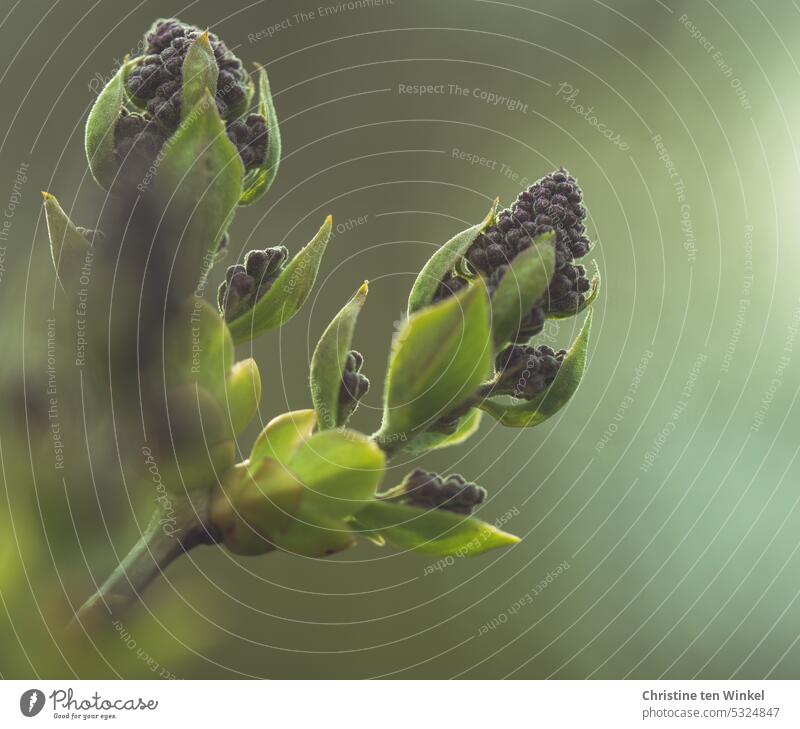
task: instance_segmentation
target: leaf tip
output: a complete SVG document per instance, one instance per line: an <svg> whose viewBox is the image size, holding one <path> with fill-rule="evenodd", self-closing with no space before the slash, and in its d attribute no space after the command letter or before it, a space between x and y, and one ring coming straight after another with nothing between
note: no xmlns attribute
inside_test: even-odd
<svg viewBox="0 0 800 729"><path fill-rule="evenodd" d="M366 279L359 288L357 292L357 296L361 298L366 298L369 290L369 283Z"/></svg>
<svg viewBox="0 0 800 729"><path fill-rule="evenodd" d="M47 202L55 199L53 195L48 192L44 191L40 191L43 199L45 203Z"/></svg>

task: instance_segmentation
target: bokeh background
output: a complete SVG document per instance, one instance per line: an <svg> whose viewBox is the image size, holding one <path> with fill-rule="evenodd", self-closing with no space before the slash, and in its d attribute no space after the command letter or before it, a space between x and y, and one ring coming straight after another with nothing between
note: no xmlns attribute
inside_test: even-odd
<svg viewBox="0 0 800 729"><path fill-rule="evenodd" d="M800 678L800 602L798 418L800 294L797 281L800 96L800 7L761 0L723 2L475 0L153 2L5 0L0 11L0 296L2 300L0 376L0 672L3 677L84 677L715 678ZM433 569L434 559L366 546L324 562L279 554L249 560L204 547L177 563L144 595L142 607L108 634L79 640L63 637L62 625L135 540L154 499L147 487L122 483L113 450L97 446L116 424L84 410L69 313L55 288L39 190L53 191L78 223L90 228L104 197L86 172L81 129L100 84L156 17L167 15L213 29L249 64L258 60L269 70L285 143L281 172L266 201L237 213L229 259L253 247L283 243L296 252L330 211L337 226L311 302L283 329L253 343L265 383L260 419L310 404L306 380L309 355L328 320L364 278L372 283L355 339L374 387L353 423L369 433L377 425L383 372L392 335L415 274L437 246L484 215L492 197L509 203L523 186L563 164L583 186L603 289L596 306L589 365L579 393L557 417L532 431L503 430L487 419L469 444L429 455L419 464L438 471L458 471L491 490L481 515L524 537L516 547ZM581 321L567 320L545 330L547 341L567 344ZM443 85L443 94L403 93L405 85ZM54 424L63 442L64 469L55 469ZM401 458L389 472L396 483L411 466ZM514 100L508 104L488 104L482 92ZM241 440L247 450L257 424Z"/></svg>

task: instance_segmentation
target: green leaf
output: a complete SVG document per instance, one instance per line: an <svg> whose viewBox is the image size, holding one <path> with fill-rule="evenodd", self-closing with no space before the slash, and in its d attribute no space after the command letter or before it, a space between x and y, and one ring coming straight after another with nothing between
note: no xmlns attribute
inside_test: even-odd
<svg viewBox="0 0 800 729"><path fill-rule="evenodd" d="M312 357L310 371L310 384L312 399L317 414L320 430L335 428L338 424L339 398L342 382L342 376L347 355L350 349L357 318L365 302L368 292L368 283L364 282L352 298L333 319L319 340Z"/></svg>
<svg viewBox="0 0 800 729"><path fill-rule="evenodd" d="M358 513L358 521L368 532L377 533L394 546L430 554L473 557L492 549L511 545L519 542L519 538L498 529L473 517L458 515L442 509L426 509L384 501L373 501Z"/></svg>
<svg viewBox="0 0 800 729"><path fill-rule="evenodd" d="M181 69L182 79L181 101L182 119L186 119L192 111L204 98L207 92L213 97L216 93L219 70L214 54L209 42L208 31L205 31L194 40L188 50Z"/></svg>
<svg viewBox="0 0 800 729"><path fill-rule="evenodd" d="M113 186L119 167L115 151L115 126L121 114L125 97L125 85L129 69L134 63L126 58L122 65L97 97L88 117L85 129L85 149L91 172L97 183L107 191Z"/></svg>
<svg viewBox="0 0 800 729"><path fill-rule="evenodd" d="M185 225L181 236L179 254L183 266L196 268L199 275L204 257L216 250L231 221L241 191L243 168L238 152L227 136L213 97L206 89L202 100L196 104L166 144L156 178L157 186L171 218Z"/></svg>
<svg viewBox="0 0 800 729"><path fill-rule="evenodd" d="M226 409L234 433L239 434L248 424L256 414L261 396L261 381L259 369L254 359L250 358L235 363L228 377L226 385Z"/></svg>
<svg viewBox="0 0 800 729"><path fill-rule="evenodd" d="M234 360L233 341L225 323L208 303L198 298L192 298L183 305L181 312L172 325L167 352L167 377L170 382L178 384L196 382L215 397L224 407L226 383Z"/></svg>
<svg viewBox="0 0 800 729"><path fill-rule="evenodd" d="M320 514L338 517L353 516L372 500L382 479L385 466L385 454L369 438L357 432L341 429L320 432L303 442L288 462L287 468L306 488L302 505Z"/></svg>
<svg viewBox="0 0 800 729"><path fill-rule="evenodd" d="M585 368L592 315L590 308L581 331L566 356L552 385L543 393L534 399L513 404L505 404L502 400L492 399L484 401L478 406L504 425L511 427L533 427L543 422L558 412L576 392Z"/></svg>
<svg viewBox="0 0 800 729"><path fill-rule="evenodd" d="M87 263L91 263L91 257L87 260L87 256L91 256L91 246L89 242L78 230L65 213L54 196L46 192L42 192L43 197L52 258L58 279L63 289L69 293L74 293L78 287L81 267Z"/></svg>
<svg viewBox="0 0 800 729"><path fill-rule="evenodd" d="M482 416L482 411L474 408L460 419L455 431L451 434L439 433L430 431L420 434L402 450L414 454L421 454L432 450L436 450L460 444L464 442L478 430Z"/></svg>
<svg viewBox="0 0 800 729"><path fill-rule="evenodd" d="M554 319L564 319L573 317L590 307L599 294L601 282L599 270L595 261L595 273L592 279L590 291L588 295L584 297L583 303L574 310L567 312L548 312L547 317Z"/></svg>
<svg viewBox="0 0 800 729"><path fill-rule="evenodd" d="M483 281L479 280L455 296L421 310L406 320L394 340L386 379L383 422L376 440L391 451L396 443L400 447L429 427L439 418L460 405L471 396L485 378L492 362L492 350L489 326L489 301Z"/></svg>
<svg viewBox="0 0 800 729"><path fill-rule="evenodd" d="M272 543L278 548L291 554L310 557L324 557L337 553L355 545L356 541L348 523L341 519L323 514L308 512L302 504L299 512L289 528L284 531L278 532L270 537Z"/></svg>
<svg viewBox="0 0 800 729"><path fill-rule="evenodd" d="M281 153L281 143L280 130L271 92L267 74L264 68L257 64L258 74L259 101L258 114L264 117L267 123L267 146L265 160L259 168L248 172L239 204L243 206L250 205L265 194L274 181L279 168Z"/></svg>
<svg viewBox="0 0 800 729"><path fill-rule="evenodd" d="M351 517L347 519L347 523L351 526L352 530L360 536L378 547L382 547L386 545L386 541L379 533L367 531L363 524L360 523L356 517Z"/></svg>
<svg viewBox="0 0 800 729"><path fill-rule="evenodd" d="M448 272L452 271L477 236L487 228L494 223L498 200L495 199L489 212L482 222L472 226L459 233L438 249L425 264L416 279L409 296L407 311L409 316L430 305L440 282Z"/></svg>
<svg viewBox="0 0 800 729"><path fill-rule="evenodd" d="M499 349L518 332L521 319L546 292L554 270L555 258L555 232L551 231L535 238L534 245L514 258L502 278L492 298L492 328L495 347Z"/></svg>
<svg viewBox="0 0 800 729"><path fill-rule="evenodd" d="M292 259L267 292L250 310L228 324L236 344L245 342L264 332L281 326L293 317L302 306L313 287L322 257L330 237L332 217L329 215L313 239Z"/></svg>
<svg viewBox="0 0 800 729"><path fill-rule="evenodd" d="M202 387L194 383L171 387L167 393L168 434L164 434L157 446L161 449L158 460L163 482L171 489L210 489L235 461L235 445L231 439L230 428L218 399Z"/></svg>
<svg viewBox="0 0 800 729"><path fill-rule="evenodd" d="M250 456L250 462L256 463L269 458L285 464L302 443L310 437L316 424L316 415L314 410L309 409L284 413L271 420L260 433L253 446Z"/></svg>
<svg viewBox="0 0 800 729"><path fill-rule="evenodd" d="M234 553L250 555L262 554L274 548L269 539L269 535L291 528L303 495L302 485L278 462L270 458L266 458L255 464L237 464L226 473L220 482L220 487L213 491L209 514L213 527L220 532L225 545Z"/></svg>

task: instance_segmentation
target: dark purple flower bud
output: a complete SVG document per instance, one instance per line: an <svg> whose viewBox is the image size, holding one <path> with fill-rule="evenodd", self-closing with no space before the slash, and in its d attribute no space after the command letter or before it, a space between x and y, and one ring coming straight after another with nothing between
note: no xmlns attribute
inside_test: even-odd
<svg viewBox="0 0 800 729"><path fill-rule="evenodd" d="M403 493L397 498L408 505L427 509L438 508L465 515L471 514L475 507L484 502L486 498L486 493L485 489L468 482L460 474L452 474L445 479L437 474L421 469L417 469L406 476L403 483Z"/></svg>
<svg viewBox="0 0 800 729"><path fill-rule="evenodd" d="M367 394L370 384L369 379L360 372L363 365L363 355L356 350L352 350L346 355L342 377L342 383L339 394L339 411L337 421L340 425L344 425L352 414L356 410L361 399Z"/></svg>

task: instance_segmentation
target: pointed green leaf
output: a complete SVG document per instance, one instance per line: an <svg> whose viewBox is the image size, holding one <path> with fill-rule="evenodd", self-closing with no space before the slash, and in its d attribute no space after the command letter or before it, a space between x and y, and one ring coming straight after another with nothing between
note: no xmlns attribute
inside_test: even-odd
<svg viewBox="0 0 800 729"><path fill-rule="evenodd" d="M368 283L364 282L356 293L334 318L321 337L312 356L310 372L310 383L312 399L317 414L320 430L335 428L338 424L339 398L342 382L342 376L347 356L350 349L357 318L365 302L368 291Z"/></svg>
<svg viewBox="0 0 800 729"><path fill-rule="evenodd" d="M595 261L595 273L591 281L591 286L589 294L585 296L582 304L574 310L567 312L548 312L547 317L554 319L561 319L570 318L580 313L592 305L599 293L601 282L599 270Z"/></svg>
<svg viewBox="0 0 800 729"><path fill-rule="evenodd" d="M566 356L552 385L541 395L529 401L524 401L509 405L498 399L488 399L478 406L504 425L511 427L535 427L557 413L569 400L576 391L578 387L585 368L592 317L592 311L590 308L581 331Z"/></svg>
<svg viewBox="0 0 800 729"><path fill-rule="evenodd" d="M347 519L347 523L351 526L352 530L362 537L376 546L381 547L386 546L386 541L379 533L366 530L363 524L360 523L356 517L351 517Z"/></svg>
<svg viewBox="0 0 800 729"><path fill-rule="evenodd" d="M378 446L360 433L341 429L320 432L303 442L288 462L287 468L306 488L302 503L317 513L341 517L356 515L372 499L383 476L385 464L385 456Z"/></svg>
<svg viewBox="0 0 800 729"><path fill-rule="evenodd" d="M483 414L481 410L473 409L460 419L456 429L452 434L439 433L430 431L421 434L409 443L403 450L413 454L421 454L431 450L436 450L460 444L470 438L478 429Z"/></svg>
<svg viewBox="0 0 800 729"><path fill-rule="evenodd" d="M87 120L85 131L85 151L93 177L104 189L109 190L114 183L119 167L115 151L115 126L121 114L125 97L125 85L129 69L135 63L126 58L121 66L97 97Z"/></svg>
<svg viewBox="0 0 800 729"><path fill-rule="evenodd" d="M250 358L235 363L228 377L226 385L226 396L225 405L234 434L239 434L248 424L256 414L261 396L261 381L259 369L254 359Z"/></svg>
<svg viewBox="0 0 800 729"><path fill-rule="evenodd" d="M203 98L184 119L176 132L165 145L156 176L157 188L166 206L168 216L186 226L181 232L179 252L182 266L195 267L199 276L206 255L215 252L231 221L241 190L243 167L236 149L227 136L213 97L206 88Z"/></svg>
<svg viewBox="0 0 800 729"><path fill-rule="evenodd" d="M402 548L430 554L472 557L492 549L516 544L520 539L473 517L458 515L442 509L426 509L384 501L373 501L358 513L358 521L366 531L379 534L392 544Z"/></svg>
<svg viewBox="0 0 800 729"><path fill-rule="evenodd" d="M492 359L488 295L481 279L455 296L419 311L404 322L393 343L385 387L383 424L376 438L385 449L396 450L429 427L447 412L459 406L472 395L487 375Z"/></svg>
<svg viewBox="0 0 800 729"><path fill-rule="evenodd" d="M250 205L265 194L274 181L279 168L281 153L281 143L280 130L271 92L267 73L263 67L257 65L258 77L259 99L258 114L264 117L267 123L267 148L264 162L260 167L249 172L245 180L244 189L239 204L243 206Z"/></svg>
<svg viewBox="0 0 800 729"><path fill-rule="evenodd" d="M546 292L553 273L555 260L555 233L551 231L535 238L533 246L519 254L511 261L492 298L492 328L495 347L499 349L517 334L522 318Z"/></svg>
<svg viewBox="0 0 800 729"><path fill-rule="evenodd" d="M264 428L254 443L250 456L250 462L256 464L265 459L273 459L281 463L285 464L302 443L310 437L316 424L316 415L314 410L308 409L284 413L274 418Z"/></svg>
<svg viewBox="0 0 800 729"><path fill-rule="evenodd" d="M458 262L479 234L494 223L498 200L495 199L490 210L484 220L459 233L438 249L425 264L416 279L409 296L407 311L409 316L423 308L430 305L440 282L448 272L452 271Z"/></svg>
<svg viewBox="0 0 800 729"><path fill-rule="evenodd" d="M203 99L207 92L213 97L216 93L219 70L214 54L209 42L208 31L205 31L194 40L188 50L181 69L182 79L181 101L182 119L186 118Z"/></svg>
<svg viewBox="0 0 800 729"><path fill-rule="evenodd" d="M87 256L91 257L91 246L89 242L78 230L65 213L54 196L46 192L41 192L43 197L52 257L58 279L63 289L69 293L74 293L77 289L81 267L92 261L90 257L87 262Z"/></svg>
<svg viewBox="0 0 800 729"><path fill-rule="evenodd" d="M322 257L330 237L332 217L329 215L315 236L289 263L264 296L246 313L229 323L229 327L236 343L245 342L264 332L281 326L291 319L303 305L313 287Z"/></svg>

